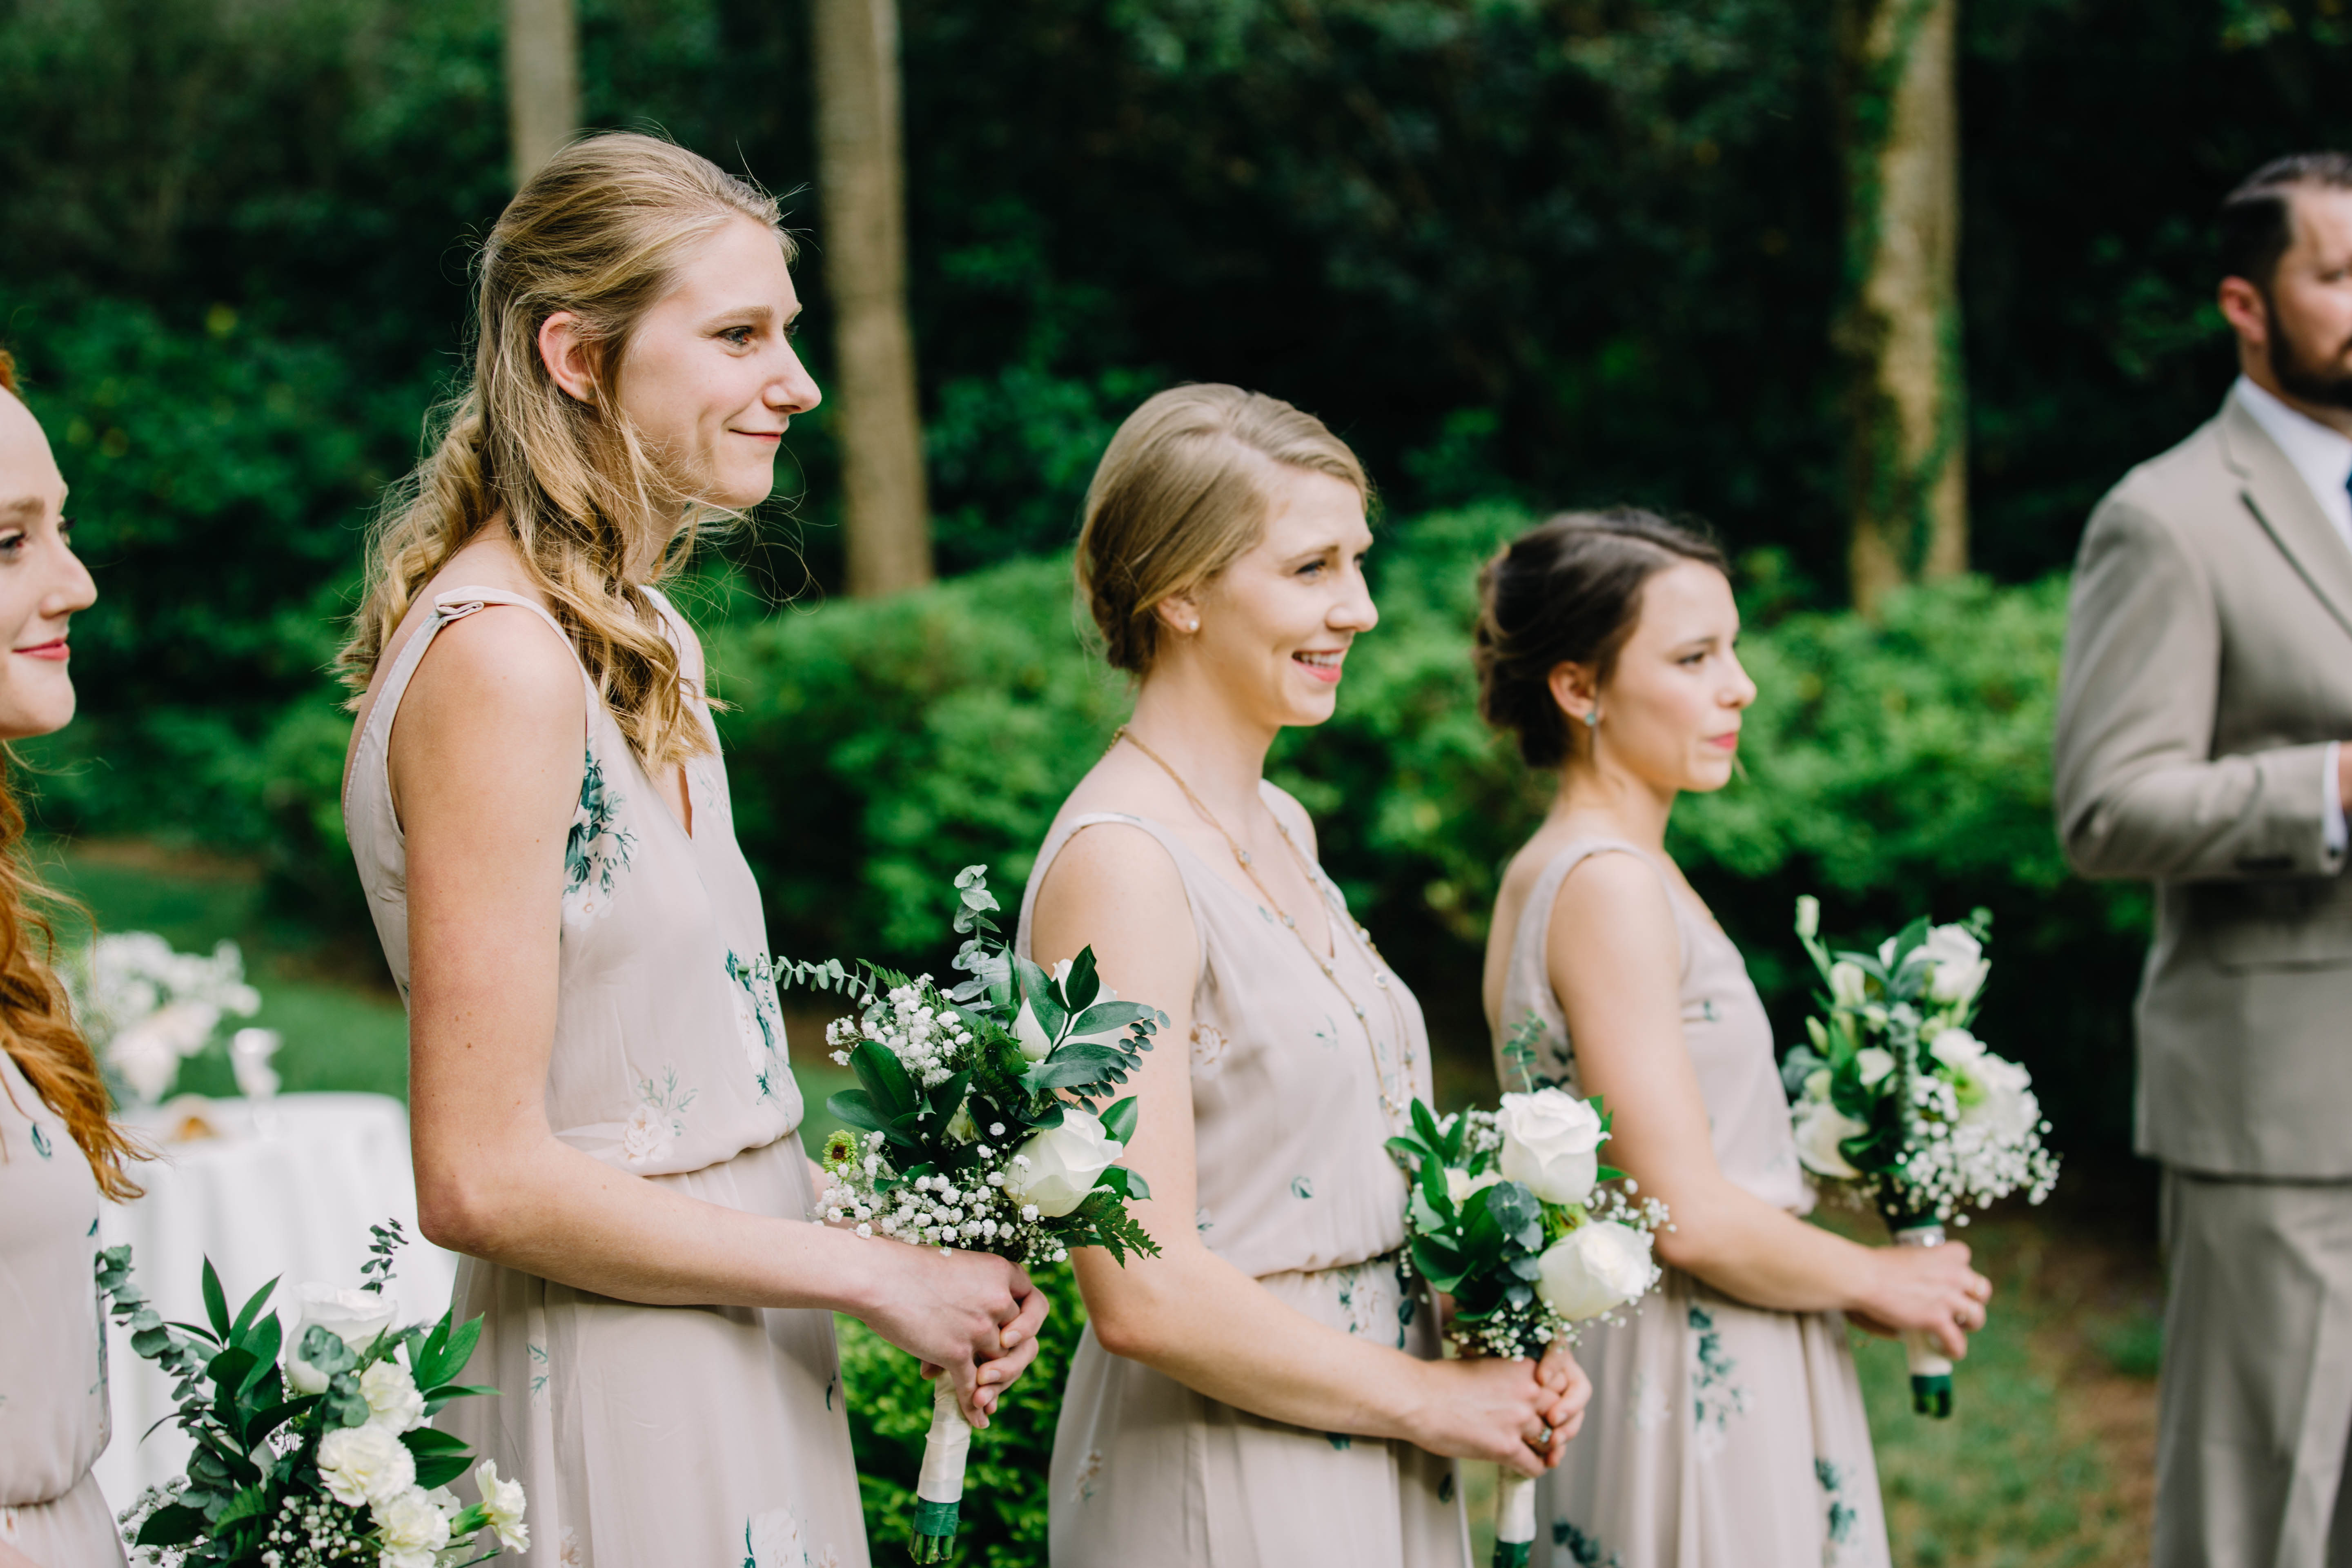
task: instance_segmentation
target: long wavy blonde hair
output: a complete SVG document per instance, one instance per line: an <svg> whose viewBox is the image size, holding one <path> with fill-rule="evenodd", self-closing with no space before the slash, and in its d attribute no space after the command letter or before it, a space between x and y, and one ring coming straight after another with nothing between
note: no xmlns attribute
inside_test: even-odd
<svg viewBox="0 0 2352 1568"><path fill-rule="evenodd" d="M699 528L722 512L695 499L692 476L672 472L619 412L619 380L633 331L694 250L730 222L745 216L772 230L789 261L794 249L772 198L700 156L652 136L615 132L584 139L558 153L511 200L480 252L473 381L446 411L446 428L423 465L388 496L372 541L365 594L340 661L347 684L363 689L414 599L451 557L495 520L503 527L639 757L650 767L674 764L709 746L690 710L678 655L645 586L676 570ZM572 398L550 377L537 347L540 327L560 310L577 314L593 376L593 401Z"/></svg>

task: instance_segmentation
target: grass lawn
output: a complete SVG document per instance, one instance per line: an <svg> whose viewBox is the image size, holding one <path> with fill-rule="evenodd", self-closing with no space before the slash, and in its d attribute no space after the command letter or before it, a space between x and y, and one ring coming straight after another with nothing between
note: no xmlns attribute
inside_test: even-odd
<svg viewBox="0 0 2352 1568"><path fill-rule="evenodd" d="M1957 1376L1957 1414L1945 1423L1912 1415L1902 1354L1895 1345L1855 1335L1897 1568L2137 1568L2147 1560L2154 1425L2157 1286L2151 1247L2120 1228L2019 1210L1962 1231L1998 1285L1994 1315ZM347 956L341 966L262 919L257 881L240 867L126 843L48 847L46 875L89 908L103 931L152 930L185 950L236 939L265 1004L256 1022L285 1036L278 1063L288 1090L362 1089L405 1096L405 1017L387 984L367 984ZM834 1125L824 1100L855 1079L824 1058L824 998L787 997L795 1067L808 1109L803 1137L815 1150ZM1482 1563L1490 1534L1492 1474L1470 1466L1465 1487ZM193 1063L183 1086L202 1092L232 1093L226 1064ZM1035 1374L1058 1382L1061 1369L1040 1366Z"/></svg>

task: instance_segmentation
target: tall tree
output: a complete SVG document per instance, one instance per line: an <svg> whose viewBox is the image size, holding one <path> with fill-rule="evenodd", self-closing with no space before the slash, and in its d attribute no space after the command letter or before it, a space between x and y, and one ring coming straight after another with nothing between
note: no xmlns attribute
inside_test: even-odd
<svg viewBox="0 0 2352 1568"><path fill-rule="evenodd" d="M1867 612L1905 582L1962 574L1968 566L1965 421L1958 266L1959 210L1955 46L1958 0L1848 0L1844 21L1848 304L1836 332L1852 366L1850 441L1852 529L1849 562L1854 603Z"/></svg>
<svg viewBox="0 0 2352 1568"><path fill-rule="evenodd" d="M581 124L578 31L574 0L505 0L506 26L504 50L513 177L518 188L573 135Z"/></svg>
<svg viewBox="0 0 2352 1568"><path fill-rule="evenodd" d="M887 595L931 581L933 569L912 336L908 310L905 181L899 86L899 41L896 0L814 0L813 13L818 162L826 287L835 317L834 395L843 467L847 588L854 596Z"/></svg>

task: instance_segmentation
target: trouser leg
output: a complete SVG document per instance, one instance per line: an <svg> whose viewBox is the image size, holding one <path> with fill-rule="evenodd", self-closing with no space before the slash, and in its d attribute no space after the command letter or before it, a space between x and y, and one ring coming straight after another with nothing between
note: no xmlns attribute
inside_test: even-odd
<svg viewBox="0 0 2352 1568"><path fill-rule="evenodd" d="M2164 1236L2168 1284L2160 1414L2155 1558L2158 1568L2326 1568L2336 1555L2335 1518L2352 1427L2352 1185L2221 1181L2168 1170L2164 1179Z"/></svg>

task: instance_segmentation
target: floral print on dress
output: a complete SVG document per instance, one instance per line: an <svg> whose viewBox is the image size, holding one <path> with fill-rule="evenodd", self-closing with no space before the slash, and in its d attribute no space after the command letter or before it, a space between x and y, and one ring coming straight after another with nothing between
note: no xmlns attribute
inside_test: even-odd
<svg viewBox="0 0 2352 1568"><path fill-rule="evenodd" d="M684 1116L697 1097L698 1089L680 1089L676 1068L667 1068L658 1086L651 1078L639 1080L637 1106L623 1127L622 1150L624 1158L632 1165L647 1165L668 1157L674 1140L685 1134Z"/></svg>
<svg viewBox="0 0 2352 1568"><path fill-rule="evenodd" d="M744 1528L745 1553L741 1568L806 1568L809 1559L802 1542L800 1522L789 1508L777 1508L748 1518Z"/></svg>
<svg viewBox="0 0 2352 1568"><path fill-rule="evenodd" d="M1723 1450L1728 1419L1747 1411L1746 1391L1730 1381L1738 1364L1724 1352L1721 1331L1717 1328L1713 1316L1703 1305L1694 1301L1688 1310L1688 1325L1693 1334L1693 1360L1691 1371L1696 1451L1701 1458L1710 1458Z"/></svg>
<svg viewBox="0 0 2352 1568"><path fill-rule="evenodd" d="M1190 1058L1192 1073L1194 1078L1204 1081L1215 1078L1222 1068L1228 1044L1227 1037L1212 1024L1202 1021L1194 1024L1192 1031Z"/></svg>
<svg viewBox="0 0 2352 1568"><path fill-rule="evenodd" d="M1814 1468L1817 1479L1824 1494L1824 1515L1823 1568L1835 1568L1844 1547L1853 1535L1858 1515L1856 1509L1843 1496L1851 1475L1848 1468L1825 1457L1816 1457Z"/></svg>
<svg viewBox="0 0 2352 1568"><path fill-rule="evenodd" d="M1104 1470L1104 1456L1099 1448L1089 1449L1081 1463L1074 1479L1073 1489L1076 1500L1082 1504L1091 1500L1097 1490L1096 1484Z"/></svg>
<svg viewBox="0 0 2352 1568"><path fill-rule="evenodd" d="M535 1402L544 1404L549 1380L549 1354L541 1345L527 1343L526 1348L532 1369L530 1379L530 1392Z"/></svg>
<svg viewBox="0 0 2352 1568"><path fill-rule="evenodd" d="M586 923L608 913L618 876L629 864L635 837L614 822L625 797L606 785L602 763L591 750L585 756L580 798L567 838L565 853L566 881L562 902L563 915L569 923Z"/></svg>
<svg viewBox="0 0 2352 1568"><path fill-rule="evenodd" d="M746 1057L752 1069L760 1100L779 1099L787 1068L786 1037L774 983L774 966L765 952L747 960L730 948L725 956L725 971L734 984L738 1024Z"/></svg>
<svg viewBox="0 0 2352 1568"><path fill-rule="evenodd" d="M30 1124L30 1137L33 1147L40 1158L46 1161L53 1158L53 1147L40 1123L37 1121Z"/></svg>

